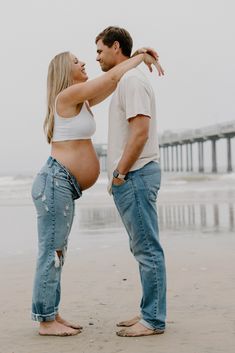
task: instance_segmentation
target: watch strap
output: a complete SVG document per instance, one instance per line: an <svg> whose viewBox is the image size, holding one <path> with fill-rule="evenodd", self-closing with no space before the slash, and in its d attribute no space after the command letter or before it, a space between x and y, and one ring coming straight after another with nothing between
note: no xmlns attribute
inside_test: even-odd
<svg viewBox="0 0 235 353"><path fill-rule="evenodd" d="M123 180L125 180L126 175L119 173L119 172L116 168L113 173L113 177L116 178Z"/></svg>

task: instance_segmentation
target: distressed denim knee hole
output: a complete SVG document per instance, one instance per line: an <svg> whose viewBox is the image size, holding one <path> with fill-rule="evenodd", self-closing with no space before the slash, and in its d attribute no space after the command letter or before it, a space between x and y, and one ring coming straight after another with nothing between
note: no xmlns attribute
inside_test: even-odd
<svg viewBox="0 0 235 353"><path fill-rule="evenodd" d="M54 258L55 264L55 268L58 268L63 266L64 265L66 250L65 248L62 250L58 250L60 249L55 250L55 260Z"/></svg>

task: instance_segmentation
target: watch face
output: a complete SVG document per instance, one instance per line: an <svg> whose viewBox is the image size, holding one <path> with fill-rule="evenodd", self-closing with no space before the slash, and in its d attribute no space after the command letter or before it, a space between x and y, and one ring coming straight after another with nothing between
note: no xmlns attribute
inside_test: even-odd
<svg viewBox="0 0 235 353"><path fill-rule="evenodd" d="M114 170L113 175L114 178L117 178L119 176L119 172L116 170Z"/></svg>

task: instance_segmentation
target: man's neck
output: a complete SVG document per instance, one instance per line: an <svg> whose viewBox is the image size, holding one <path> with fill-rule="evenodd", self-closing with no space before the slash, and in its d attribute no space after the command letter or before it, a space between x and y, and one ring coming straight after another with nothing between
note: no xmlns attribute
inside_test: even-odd
<svg viewBox="0 0 235 353"><path fill-rule="evenodd" d="M116 64L117 65L122 62L129 59L129 57L122 55L121 55L117 57Z"/></svg>

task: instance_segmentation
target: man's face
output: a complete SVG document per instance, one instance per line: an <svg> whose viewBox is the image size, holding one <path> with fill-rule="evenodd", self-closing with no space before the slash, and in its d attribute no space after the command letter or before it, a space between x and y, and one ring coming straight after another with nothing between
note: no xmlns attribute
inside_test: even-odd
<svg viewBox="0 0 235 353"><path fill-rule="evenodd" d="M116 65L116 53L115 44L111 47L109 48L108 46L104 45L102 39L100 39L97 43L97 55L96 59L100 64L101 70L105 72L106 72Z"/></svg>

